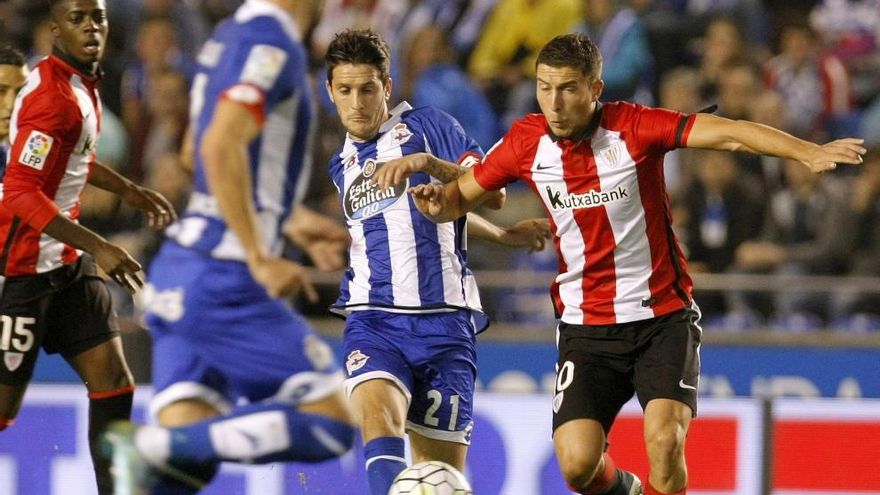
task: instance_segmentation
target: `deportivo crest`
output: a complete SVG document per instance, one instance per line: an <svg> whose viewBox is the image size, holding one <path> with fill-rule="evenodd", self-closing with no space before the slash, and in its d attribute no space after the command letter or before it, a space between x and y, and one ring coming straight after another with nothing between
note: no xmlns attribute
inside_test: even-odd
<svg viewBox="0 0 880 495"><path fill-rule="evenodd" d="M371 217L394 205L400 198L404 196L409 186L409 179L385 190L380 189L378 185L371 183L370 178L384 163L369 159L364 165L360 174L352 180L343 196L343 207L346 217L353 221L361 221Z"/></svg>
<svg viewBox="0 0 880 495"><path fill-rule="evenodd" d="M346 368L350 377L355 371L361 369L367 362L370 357L365 355L359 350L355 350L349 354L346 363Z"/></svg>
<svg viewBox="0 0 880 495"><path fill-rule="evenodd" d="M8 351L4 353L4 363L6 367L9 371L15 371L22 364L24 355L23 353L17 352Z"/></svg>
<svg viewBox="0 0 880 495"><path fill-rule="evenodd" d="M33 168L37 170L42 170L49 154L54 141L52 137L35 130L32 130L22 150L18 161L22 164Z"/></svg>
<svg viewBox="0 0 880 495"><path fill-rule="evenodd" d="M390 132L391 136L391 146L398 146L408 141L413 134L408 128L406 124L401 122L397 124L392 128Z"/></svg>

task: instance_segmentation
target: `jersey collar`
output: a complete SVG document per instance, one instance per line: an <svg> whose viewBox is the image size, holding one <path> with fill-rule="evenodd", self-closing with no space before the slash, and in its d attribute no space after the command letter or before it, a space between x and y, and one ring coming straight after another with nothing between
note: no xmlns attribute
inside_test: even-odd
<svg viewBox="0 0 880 495"><path fill-rule="evenodd" d="M53 47L51 58L53 58L66 70L71 73L76 73L86 79L93 81L100 80L103 76L103 72L99 65L95 64L93 67L79 62L69 55L56 47Z"/></svg>
<svg viewBox="0 0 880 495"><path fill-rule="evenodd" d="M596 106L591 119L586 128L582 131L568 138L561 138L555 135L547 124L546 132L553 142L562 143L577 143L585 139L591 139L593 135L596 131L601 121L603 111L603 107L602 103L597 101Z"/></svg>

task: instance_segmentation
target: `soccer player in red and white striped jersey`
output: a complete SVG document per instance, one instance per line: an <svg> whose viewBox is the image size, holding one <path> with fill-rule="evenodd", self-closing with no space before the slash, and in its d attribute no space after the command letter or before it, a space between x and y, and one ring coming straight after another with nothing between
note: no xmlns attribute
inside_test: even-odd
<svg viewBox="0 0 880 495"><path fill-rule="evenodd" d="M36 65L15 100L9 127L10 147L0 211L0 273L5 278L0 305L0 431L13 424L41 347L51 353L60 353L76 371L87 386L90 400L89 437L100 494L113 493L108 463L98 454L98 436L110 421L129 418L134 384L123 354L108 289L97 273L96 264L118 283L133 291L143 283L137 274L141 267L127 252L79 224L80 194L87 183L120 195L122 200L146 213L152 227L161 228L175 219L173 208L159 193L137 186L96 161L95 149L101 125L101 106L97 88L101 75L99 64L108 31L105 0L50 0L51 28L55 38L53 54Z"/></svg>
<svg viewBox="0 0 880 495"><path fill-rule="evenodd" d="M844 139L817 146L772 128L746 121L733 121L706 114L689 115L622 102L600 103L602 58L595 44L582 33L556 37L543 48L537 60L537 99L543 114L529 115L515 123L505 137L488 152L482 163L448 185L419 185L411 190L418 209L439 223L456 219L477 205L485 195L515 180L523 180L540 198L551 221L560 269L551 289L554 306L561 320L557 333L558 351L556 394L554 398L554 441L562 473L573 490L585 494L633 495L684 494L688 483L683 444L696 409L700 343L699 312L692 300L686 260L672 230L669 201L664 182L663 155L680 146L774 155L797 160L818 174L834 168L837 163L859 164L865 151L859 139ZM633 474L617 469L605 451L608 432L621 407L635 392L645 412L645 438L651 471L644 486ZM403 170L416 169L437 158L425 154L408 156L388 163L373 178L382 187L388 186Z"/></svg>

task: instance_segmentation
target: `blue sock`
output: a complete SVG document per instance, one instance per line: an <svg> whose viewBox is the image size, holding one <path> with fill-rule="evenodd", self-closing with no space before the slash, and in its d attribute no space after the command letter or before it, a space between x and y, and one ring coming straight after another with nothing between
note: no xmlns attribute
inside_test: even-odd
<svg viewBox="0 0 880 495"><path fill-rule="evenodd" d="M225 461L253 463L259 464L280 461L317 462L340 456L350 449L356 432L352 426L320 415L301 413L292 406L278 403L246 406L234 409L232 413L183 427L171 429L170 462L174 464L208 464Z"/></svg>
<svg viewBox="0 0 880 495"><path fill-rule="evenodd" d="M407 467L405 459L405 445L403 437L377 437L369 442L364 446L364 454L371 495L387 495L395 477Z"/></svg>

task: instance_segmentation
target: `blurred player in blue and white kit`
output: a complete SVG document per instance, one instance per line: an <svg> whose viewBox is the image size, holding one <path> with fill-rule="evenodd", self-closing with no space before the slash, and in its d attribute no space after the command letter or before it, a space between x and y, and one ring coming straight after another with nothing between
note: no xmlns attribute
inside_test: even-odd
<svg viewBox="0 0 880 495"><path fill-rule="evenodd" d="M487 327L473 275L467 267L465 220L436 225L418 212L406 190L416 184L453 181L482 157L482 151L451 116L431 107L413 109L406 103L387 109L392 86L388 45L372 30L350 30L337 34L324 55L328 72L327 90L348 133L341 151L330 160L329 173L340 194L351 238L350 266L341 283L341 294L333 309L347 316L344 337L344 353L349 378L345 383L364 438L367 475L372 495L386 495L394 477L405 468L404 433L408 432L414 461L441 460L463 470L472 427L472 402L476 369L475 334ZM549 233L549 224L529 219L504 230L478 217L470 217L471 233L503 244L541 249ZM383 189L370 179L386 160L427 151L459 165L420 168L394 188ZM504 202L501 193L490 200L497 209Z"/></svg>
<svg viewBox="0 0 880 495"><path fill-rule="evenodd" d="M307 53L301 39L319 16L320 0L247 0L232 17L221 24L201 51L192 89L191 129L195 153L194 190L186 213L168 232L168 238L150 269L146 320L153 334L153 384L156 391L150 408L162 427L117 426L108 436L120 485L152 484L152 493L194 493L212 478L220 461L259 463L282 461L316 462L341 455L352 446L354 431L341 385L343 377L328 346L317 337L305 320L278 298L303 290L311 297L315 294L303 266L279 257L282 225L290 215L312 241L337 241L345 236L345 229L298 205L309 179L312 95L307 76ZM149 481L141 480L144 465L149 465Z"/></svg>

